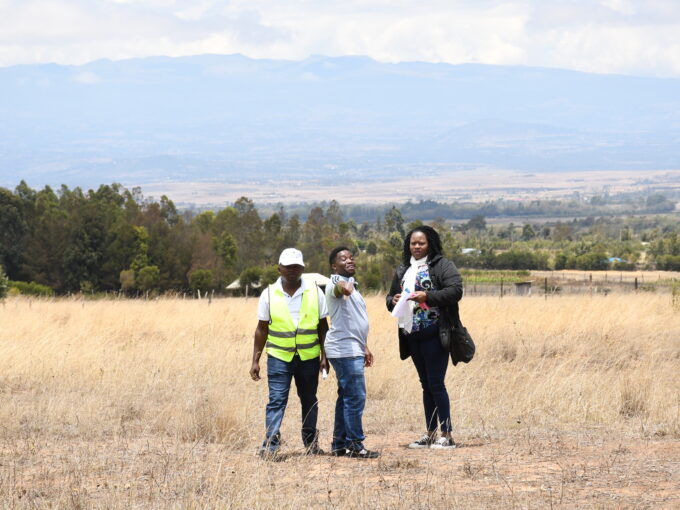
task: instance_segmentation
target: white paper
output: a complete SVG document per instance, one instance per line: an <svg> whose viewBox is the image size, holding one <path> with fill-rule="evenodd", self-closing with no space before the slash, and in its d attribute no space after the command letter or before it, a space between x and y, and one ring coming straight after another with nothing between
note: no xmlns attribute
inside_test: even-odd
<svg viewBox="0 0 680 510"><path fill-rule="evenodd" d="M400 298L394 307L391 313L392 317L400 317L406 314L404 312L410 312L410 308L408 300L412 293L406 292L402 292Z"/></svg>

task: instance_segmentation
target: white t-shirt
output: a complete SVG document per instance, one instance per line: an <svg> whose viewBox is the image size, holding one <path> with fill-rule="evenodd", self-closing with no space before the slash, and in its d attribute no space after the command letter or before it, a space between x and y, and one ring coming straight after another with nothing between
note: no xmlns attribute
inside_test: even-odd
<svg viewBox="0 0 680 510"><path fill-rule="evenodd" d="M302 300L302 295L306 287L304 277L301 282L301 285L292 296L287 294L283 288L280 277L273 285L283 292L284 298L288 306L294 324L297 328L299 321L299 316ZM270 321L269 296L268 288L265 287L260 296L258 306L258 319L264 321ZM322 291L317 289L318 304L319 314L319 318L322 319L328 316L328 311L326 301Z"/></svg>
<svg viewBox="0 0 680 510"><path fill-rule="evenodd" d="M333 273L330 278L331 282L326 288L326 299L331 319L331 327L325 338L324 348L327 358L344 358L364 356L369 332L369 322L365 302L356 285L354 291L348 296L336 297L334 293L335 286L341 281L349 281L349 279Z"/></svg>

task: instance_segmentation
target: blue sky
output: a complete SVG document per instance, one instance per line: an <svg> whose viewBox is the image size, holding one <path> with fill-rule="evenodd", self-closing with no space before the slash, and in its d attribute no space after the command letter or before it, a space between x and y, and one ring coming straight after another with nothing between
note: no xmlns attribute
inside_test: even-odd
<svg viewBox="0 0 680 510"><path fill-rule="evenodd" d="M680 0L233 0L0 0L0 66L51 62L77 65L101 58L119 59L157 55L179 56L209 53L240 53L254 58L303 59L311 55L366 55L383 62L415 61L543 66L594 72L652 76L680 77Z"/></svg>

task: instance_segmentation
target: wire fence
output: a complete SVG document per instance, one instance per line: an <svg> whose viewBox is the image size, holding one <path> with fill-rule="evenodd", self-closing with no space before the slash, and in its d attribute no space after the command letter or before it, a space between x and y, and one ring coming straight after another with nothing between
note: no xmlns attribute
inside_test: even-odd
<svg viewBox="0 0 680 510"><path fill-rule="evenodd" d="M654 275L619 275L591 273L576 274L572 273L568 274L554 273L549 275L533 274L524 281L477 282L473 277L465 280L465 294L472 296L490 296L494 295L500 297L514 295L518 296L584 295L592 295L596 294L652 292L659 293L677 293L680 286L680 278L671 278Z"/></svg>

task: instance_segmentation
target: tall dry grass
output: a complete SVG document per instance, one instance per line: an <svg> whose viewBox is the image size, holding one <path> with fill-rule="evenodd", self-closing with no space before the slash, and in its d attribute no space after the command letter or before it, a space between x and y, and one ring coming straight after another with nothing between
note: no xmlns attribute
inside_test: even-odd
<svg viewBox="0 0 680 510"><path fill-rule="evenodd" d="M248 376L257 299L220 299L204 301L174 299L147 301L12 298L0 306L0 499L5 507L195 507L291 507L310 505L348 507L471 507L522 501L513 492L461 493L446 485L428 494L440 468L426 459L401 459L399 445L423 431L421 395L412 363L399 361L394 320L385 311L382 296L367 297L371 326L370 344L377 361L367 372L368 400L364 421L368 447L396 451L377 463L351 464L300 456L299 404L293 390L283 427L284 449L295 454L282 464L269 464L255 459L254 452L262 438L267 389L265 380L255 383ZM507 298L472 297L462 301L462 317L479 345L473 363L450 368L447 376L456 438L465 444L521 437L521 441L584 432L627 440L680 439L680 316L668 296L640 295L603 297ZM329 446L336 387L333 376L319 383L321 446ZM476 468L468 463L461 473L473 479Z"/></svg>

